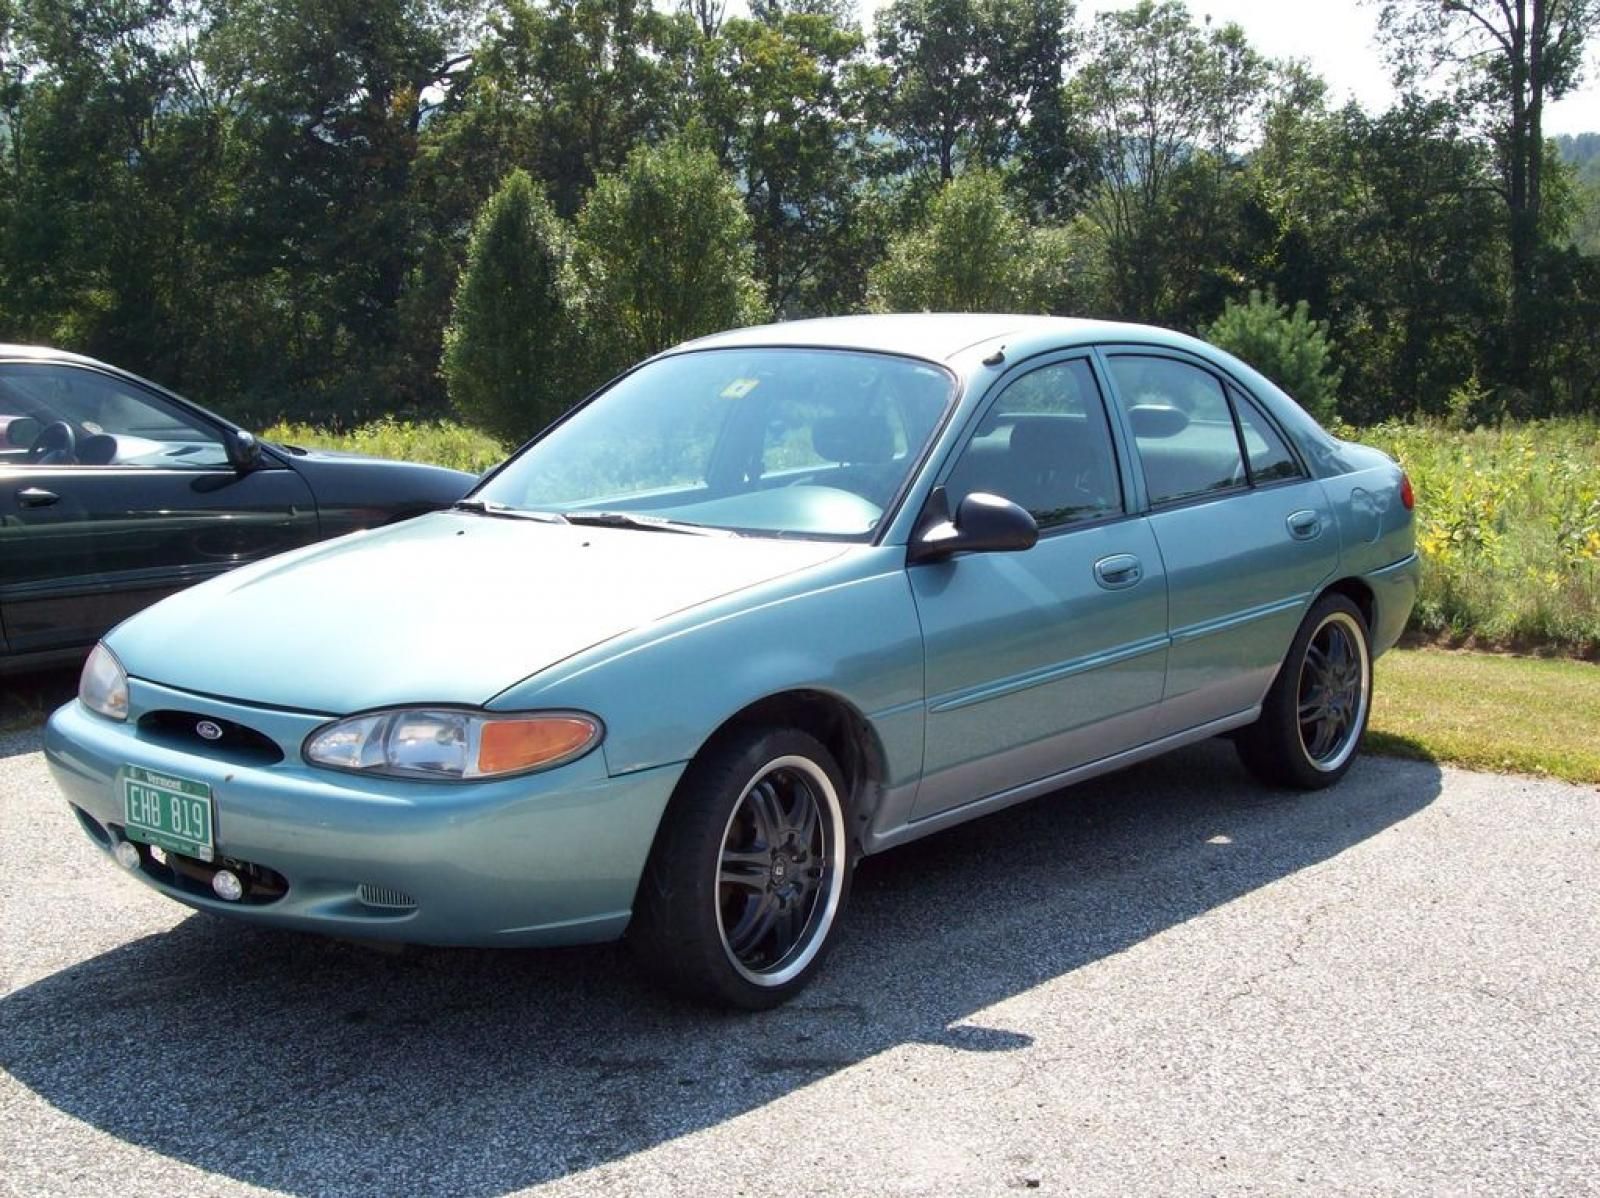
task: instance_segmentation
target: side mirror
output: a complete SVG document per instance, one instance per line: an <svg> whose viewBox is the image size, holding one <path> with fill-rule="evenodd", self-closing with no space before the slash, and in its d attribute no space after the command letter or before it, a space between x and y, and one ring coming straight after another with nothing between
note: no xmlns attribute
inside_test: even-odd
<svg viewBox="0 0 1600 1198"><path fill-rule="evenodd" d="M252 433L242 430L234 430L225 435L224 442L228 461L235 470L241 473L254 469L260 463L261 451L259 443Z"/></svg>
<svg viewBox="0 0 1600 1198"><path fill-rule="evenodd" d="M948 500L943 487L938 487L930 496L909 547L908 562L912 564L943 559L957 552L1007 552L1030 549L1038 540L1038 527L1032 515L1019 505L998 495L982 492L969 493L960 503L952 520L948 513Z"/></svg>

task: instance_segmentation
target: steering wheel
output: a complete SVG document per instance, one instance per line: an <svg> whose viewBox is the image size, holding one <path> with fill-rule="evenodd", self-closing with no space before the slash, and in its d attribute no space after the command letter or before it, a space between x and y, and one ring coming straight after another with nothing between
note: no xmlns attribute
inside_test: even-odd
<svg viewBox="0 0 1600 1198"><path fill-rule="evenodd" d="M56 421L45 426L29 448L26 459L28 463L41 465L72 464L76 459L76 435L71 425L64 421Z"/></svg>

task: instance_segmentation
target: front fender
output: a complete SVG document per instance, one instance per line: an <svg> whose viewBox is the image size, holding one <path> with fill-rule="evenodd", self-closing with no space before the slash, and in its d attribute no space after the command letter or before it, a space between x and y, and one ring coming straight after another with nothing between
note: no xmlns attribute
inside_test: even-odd
<svg viewBox="0 0 1600 1198"><path fill-rule="evenodd" d="M606 724L604 751L610 773L623 774L689 760L723 722L752 703L787 691L808 690L834 695L855 708L869 722L884 751L887 787L915 781L921 770L923 746L923 672L921 631L904 568L904 550L885 547L804 588L734 597L620 643L589 652L498 695L490 706L501 709L574 708L596 713Z"/></svg>

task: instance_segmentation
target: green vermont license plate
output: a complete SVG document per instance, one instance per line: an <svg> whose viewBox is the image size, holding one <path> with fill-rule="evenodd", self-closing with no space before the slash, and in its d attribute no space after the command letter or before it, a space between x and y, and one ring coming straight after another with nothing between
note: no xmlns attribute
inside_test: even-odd
<svg viewBox="0 0 1600 1198"><path fill-rule="evenodd" d="M210 787L204 783L129 766L122 773L126 838L208 862L214 859L212 804Z"/></svg>

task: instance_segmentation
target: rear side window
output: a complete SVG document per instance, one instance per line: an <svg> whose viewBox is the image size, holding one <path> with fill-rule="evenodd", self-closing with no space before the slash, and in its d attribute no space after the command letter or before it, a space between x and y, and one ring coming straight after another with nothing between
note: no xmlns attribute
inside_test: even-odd
<svg viewBox="0 0 1600 1198"><path fill-rule="evenodd" d="M1126 407L1152 504L1160 504L1195 498L1245 485L1247 478L1230 407L1219 380L1207 371L1173 359L1135 355L1119 355L1109 358L1110 371Z"/></svg>
<svg viewBox="0 0 1600 1198"><path fill-rule="evenodd" d="M1248 458L1252 481L1258 485L1304 477L1304 472L1280 435L1253 401L1231 387L1229 392L1234 404Z"/></svg>

